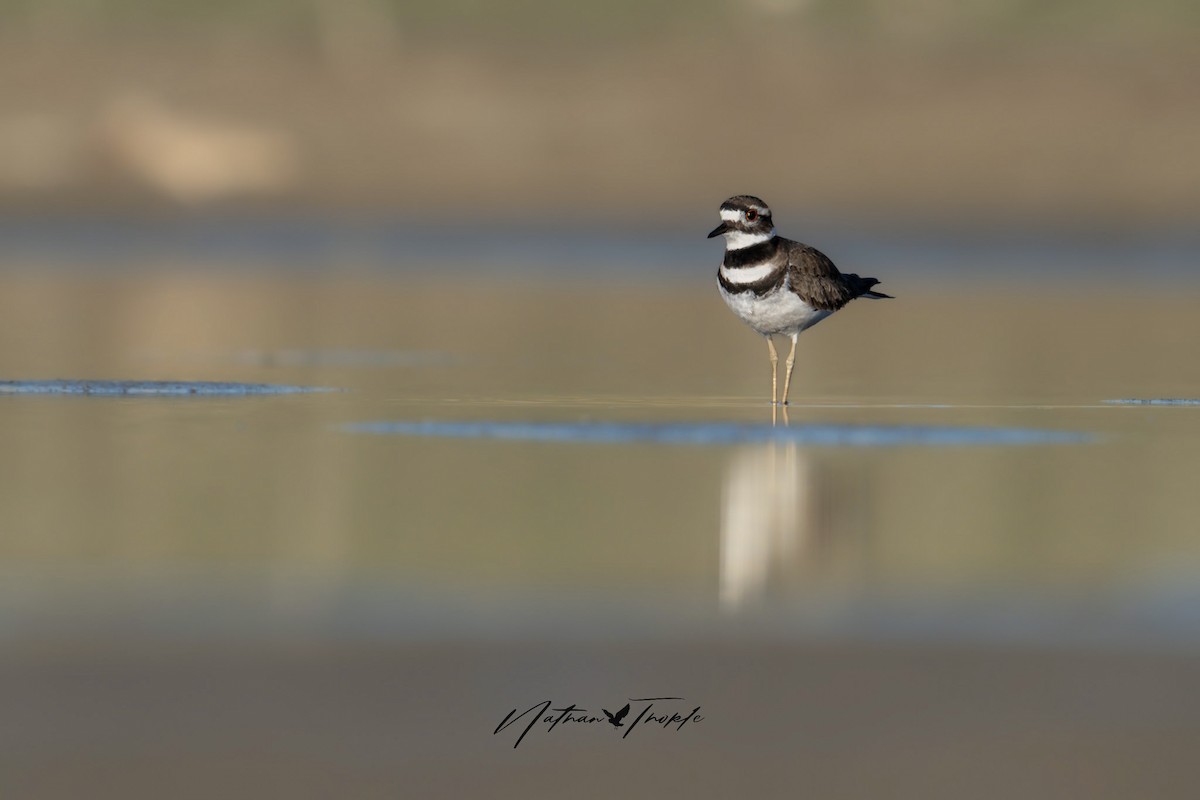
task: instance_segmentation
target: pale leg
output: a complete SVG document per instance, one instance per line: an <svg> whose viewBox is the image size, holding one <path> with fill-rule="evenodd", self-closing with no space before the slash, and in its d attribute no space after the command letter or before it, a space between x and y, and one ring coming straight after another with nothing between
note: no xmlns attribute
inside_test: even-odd
<svg viewBox="0 0 1200 800"><path fill-rule="evenodd" d="M786 406L788 401L788 396L795 356L798 337L798 332L792 335L792 347L785 364L786 368L784 388L783 393L782 404Z"/></svg>
<svg viewBox="0 0 1200 800"><path fill-rule="evenodd" d="M776 405L777 391L777 363L778 359L776 350L771 337L768 335L766 339L769 351L769 358L772 369L772 406Z"/></svg>

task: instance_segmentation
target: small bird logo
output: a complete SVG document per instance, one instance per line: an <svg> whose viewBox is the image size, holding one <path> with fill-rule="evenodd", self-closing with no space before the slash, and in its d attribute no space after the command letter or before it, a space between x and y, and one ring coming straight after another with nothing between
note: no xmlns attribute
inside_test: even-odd
<svg viewBox="0 0 1200 800"><path fill-rule="evenodd" d="M623 727L622 719L630 712L630 704L627 703L624 707L614 714L605 709L601 708L608 718L608 722L612 724L615 727Z"/></svg>

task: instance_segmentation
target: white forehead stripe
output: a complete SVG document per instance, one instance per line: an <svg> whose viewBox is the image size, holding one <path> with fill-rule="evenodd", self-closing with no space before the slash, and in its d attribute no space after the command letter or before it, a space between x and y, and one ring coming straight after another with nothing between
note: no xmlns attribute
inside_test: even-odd
<svg viewBox="0 0 1200 800"><path fill-rule="evenodd" d="M736 284L752 283L761 280L779 269L779 265L771 263L766 263L755 266L731 269L723 266L720 269L721 274L729 283Z"/></svg>
<svg viewBox="0 0 1200 800"><path fill-rule="evenodd" d="M750 233L735 230L724 233L726 240L726 250L732 250L741 249L753 246L769 240L775 235L774 229L769 230L771 231Z"/></svg>

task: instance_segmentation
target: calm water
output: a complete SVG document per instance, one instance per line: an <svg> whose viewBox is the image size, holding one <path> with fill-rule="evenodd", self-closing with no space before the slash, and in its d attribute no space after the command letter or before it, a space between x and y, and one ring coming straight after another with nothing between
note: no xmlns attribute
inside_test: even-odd
<svg viewBox="0 0 1200 800"><path fill-rule="evenodd" d="M6 270L0 305L0 778L5 795L49 798L515 796L610 797L616 784L659 796L791 797L802 784L816 797L1191 797L1200 724L1200 492L1200 408L1110 401L1200 399L1198 291L953 285L879 267L894 301L855 304L802 336L790 412L772 425L765 346L721 305L707 273L675 284L646 277L557 282L430 269L421 276L233 269ZM614 710L651 696L707 717L681 730L642 726L623 739L606 723L568 729L494 732L506 714L544 702ZM270 394L267 386L332 388L340 391Z"/></svg>
<svg viewBox="0 0 1200 800"><path fill-rule="evenodd" d="M8 273L0 303L3 380L81 380L212 381L336 388L339 392L282 396L0 395L0 505L3 515L0 633L16 636L153 630L178 634L424 637L757 635L788 640L820 634L950 639L1058 639L1200 644L1200 500L1193 483L1200 456L1200 417L1193 408L1112 404L1116 399L1198 398L1196 295L1063 290L1050 293L893 285L897 301L856 304L804 336L799 351L794 408L772 429L765 347L729 315L705 282L572 285L390 278L367 272L332 277L174 271L89 277Z"/></svg>

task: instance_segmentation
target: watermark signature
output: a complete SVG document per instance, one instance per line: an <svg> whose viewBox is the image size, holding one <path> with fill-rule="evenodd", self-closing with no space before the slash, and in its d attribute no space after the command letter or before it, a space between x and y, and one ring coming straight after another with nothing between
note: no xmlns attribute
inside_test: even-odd
<svg viewBox="0 0 1200 800"><path fill-rule="evenodd" d="M683 713L685 697L650 697L646 698L632 698L614 713L600 707L603 717L572 703L564 707L553 707L553 700L547 700L537 703L522 711L515 708L506 715L492 734L498 735L522 721L524 726L517 726L513 732L519 732L513 745L514 749L519 746L529 732L540 723L546 726L545 731L549 733L560 727L576 726L609 725L618 730L622 729L621 738L625 739L640 726L656 725L665 730L681 731L688 722L699 723L706 718L700 714L701 706L697 705L687 713ZM625 722L632 710L638 710L633 721Z"/></svg>

